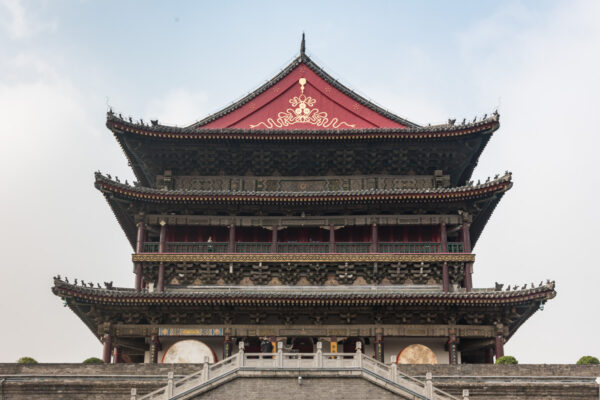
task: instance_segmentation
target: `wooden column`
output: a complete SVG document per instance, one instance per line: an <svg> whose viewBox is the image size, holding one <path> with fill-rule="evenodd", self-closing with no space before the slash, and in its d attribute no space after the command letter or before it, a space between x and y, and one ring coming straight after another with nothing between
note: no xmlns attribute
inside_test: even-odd
<svg viewBox="0 0 600 400"><path fill-rule="evenodd" d="M166 236L167 226L165 221L160 221L160 226L159 247L159 253L165 253L167 249L166 248Z"/></svg>
<svg viewBox="0 0 600 400"><path fill-rule="evenodd" d="M142 253L143 251L143 247L145 239L145 226L144 222L139 222L137 225L137 234L136 249L136 253Z"/></svg>
<svg viewBox="0 0 600 400"><path fill-rule="evenodd" d="M274 225L272 229L272 235L271 242L272 240L271 249L271 253L277 253L277 249L278 231L278 226L276 225Z"/></svg>
<svg viewBox="0 0 600 400"><path fill-rule="evenodd" d="M472 289L472 263L468 262L470 263L465 263L465 269L464 286L467 292L470 292Z"/></svg>
<svg viewBox="0 0 600 400"><path fill-rule="evenodd" d="M455 336L457 335L450 335L448 341L448 342L449 364L453 364L454 365L458 364L458 353L457 348L459 341L459 339Z"/></svg>
<svg viewBox="0 0 600 400"><path fill-rule="evenodd" d="M106 333L108 334L104 334L103 339L103 356L102 356L104 363L109 364L111 361L112 342L112 338L110 334Z"/></svg>
<svg viewBox="0 0 600 400"><path fill-rule="evenodd" d="M383 333L380 329L378 333L376 329L375 339L374 342L375 352L375 356L376 360L383 363L384 361L384 348L383 337Z"/></svg>
<svg viewBox="0 0 600 400"><path fill-rule="evenodd" d="M470 229L470 223L466 222L462 222L462 237L464 252L466 253L470 253L471 251Z"/></svg>
<svg viewBox="0 0 600 400"><path fill-rule="evenodd" d="M443 291L445 292L449 292L449 275L448 266L446 261L443 262L442 271L442 281Z"/></svg>
<svg viewBox="0 0 600 400"><path fill-rule="evenodd" d="M166 231L167 229L165 221L160 221L160 226L159 249L159 253L166 253ZM157 292L164 292L165 282L164 283L165 275L165 267L163 262L160 262L159 265L158 273Z"/></svg>
<svg viewBox="0 0 600 400"><path fill-rule="evenodd" d="M156 363L158 362L157 357L158 359L158 352L160 344L159 340L157 335L151 335L149 341L149 350L150 356L149 363Z"/></svg>
<svg viewBox="0 0 600 400"><path fill-rule="evenodd" d="M160 262L159 265L158 270L158 274L157 291L160 292L164 292L165 284L165 267L164 262Z"/></svg>
<svg viewBox="0 0 600 400"><path fill-rule="evenodd" d="M442 222L440 226L440 234L441 252L443 253L447 253L448 251L447 229L445 222Z"/></svg>
<svg viewBox="0 0 600 400"><path fill-rule="evenodd" d="M330 253L334 253L335 251L335 232L334 225L330 225L329 230L329 251Z"/></svg>
<svg viewBox="0 0 600 400"><path fill-rule="evenodd" d="M371 250L372 254L377 252L378 242L378 227L376 223L373 223L371 227Z"/></svg>
<svg viewBox="0 0 600 400"><path fill-rule="evenodd" d="M235 251L235 225L233 224L232 223L229 227L229 235L228 252L230 253L234 253Z"/></svg>
<svg viewBox="0 0 600 400"><path fill-rule="evenodd" d="M502 335L497 335L495 338L495 350L496 360L499 358L504 356L504 339Z"/></svg>
<svg viewBox="0 0 600 400"><path fill-rule="evenodd" d="M493 360L494 350L492 347L486 347L484 350L484 362L487 364L493 364Z"/></svg>
<svg viewBox="0 0 600 400"><path fill-rule="evenodd" d="M121 349L115 346L113 352L113 364L117 364L122 362L121 357Z"/></svg>
<svg viewBox="0 0 600 400"><path fill-rule="evenodd" d="M223 359L230 357L232 355L233 343L232 339L230 335L226 335L224 336L223 353Z"/></svg>
<svg viewBox="0 0 600 400"><path fill-rule="evenodd" d="M145 226L144 222L139 222L137 225L136 253L142 253L144 244L145 236L146 232L145 231ZM138 262L139 263L134 263L135 277L135 282L134 286L136 291L140 291L142 287L142 264Z"/></svg>
<svg viewBox="0 0 600 400"><path fill-rule="evenodd" d="M136 262L135 264L134 262L135 276L135 290L139 292L140 290L141 292L142 282L142 265L140 262Z"/></svg>
<svg viewBox="0 0 600 400"><path fill-rule="evenodd" d="M462 234L463 248L465 253L471 253L470 226L470 222L463 221L462 226ZM470 292L472 288L472 263L465 263L465 269L464 286L467 292Z"/></svg>

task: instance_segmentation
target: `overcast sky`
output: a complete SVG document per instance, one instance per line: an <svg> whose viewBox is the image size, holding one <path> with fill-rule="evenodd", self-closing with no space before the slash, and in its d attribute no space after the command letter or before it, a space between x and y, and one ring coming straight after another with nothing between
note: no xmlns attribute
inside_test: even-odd
<svg viewBox="0 0 600 400"><path fill-rule="evenodd" d="M2 179L0 203L0 247L2 251L0 287L0 362L11 362L26 354L42 362L78 362L101 353L101 346L86 326L50 292L54 274L96 282L112 281L121 286L133 286L130 246L102 195L93 188L93 172L99 170L133 181L133 175L116 141L104 125L108 104L125 115L184 126L221 108L269 79L298 54L301 32L307 32L307 53L337 79L398 115L422 124L446 122L447 118L472 119L499 108L502 124L484 151L474 175L475 180L512 170L515 185L500 203L477 244L474 283L476 287L490 287L497 281L512 285L556 279L558 296L530 319L507 344L505 351L523 363L572 363L585 354L600 356L599 294L600 270L597 255L600 227L598 150L600 138L596 122L600 107L600 1L439 1L404 3L397 1L208 2L90 1L36 1L0 0L0 175Z"/></svg>

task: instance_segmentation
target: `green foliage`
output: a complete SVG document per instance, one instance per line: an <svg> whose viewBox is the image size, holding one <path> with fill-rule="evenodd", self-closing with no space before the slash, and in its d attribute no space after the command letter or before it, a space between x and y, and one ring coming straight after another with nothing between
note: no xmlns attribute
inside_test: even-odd
<svg viewBox="0 0 600 400"><path fill-rule="evenodd" d="M90 357L83 361L83 364L103 364L104 362L104 361L96 357Z"/></svg>
<svg viewBox="0 0 600 400"><path fill-rule="evenodd" d="M512 356L505 356L501 357L496 360L496 364L505 365L514 364L518 364L518 362L516 358Z"/></svg>
<svg viewBox="0 0 600 400"><path fill-rule="evenodd" d="M34 359L30 357L22 357L16 362L19 364L37 364L38 362Z"/></svg>
<svg viewBox="0 0 600 400"><path fill-rule="evenodd" d="M592 356L583 356L578 360L576 364L579 365L588 365L592 364L595 365L600 364L600 360L596 357Z"/></svg>

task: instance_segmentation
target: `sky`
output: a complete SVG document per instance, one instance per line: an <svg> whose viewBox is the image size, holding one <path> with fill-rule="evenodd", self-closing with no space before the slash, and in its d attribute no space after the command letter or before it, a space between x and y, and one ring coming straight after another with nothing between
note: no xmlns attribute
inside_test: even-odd
<svg viewBox="0 0 600 400"><path fill-rule="evenodd" d="M558 296L526 322L507 344L504 353L513 355L522 363L573 363L585 354L600 357L598 293L600 270L595 253L600 225L598 153L600 133L595 122L600 108L600 2L591 0L537 1L364 1L242 2L72 1L0 0L0 222L0 323L0 362L11 362L28 355L42 362L78 362L101 353L101 345L84 324L50 292L55 274L96 282L113 281L116 286L133 286L131 248L102 195L93 186L93 172L99 170L131 181L135 179L119 146L104 123L108 106L125 115L183 127L225 106L265 82L298 55L301 33L306 32L307 54L335 78L393 113L421 124L445 122L449 118L471 120L499 109L502 124L483 152L473 178L478 181L508 170L513 173L514 187L503 198L475 247L474 287L494 287L494 281L512 285L555 279Z"/></svg>

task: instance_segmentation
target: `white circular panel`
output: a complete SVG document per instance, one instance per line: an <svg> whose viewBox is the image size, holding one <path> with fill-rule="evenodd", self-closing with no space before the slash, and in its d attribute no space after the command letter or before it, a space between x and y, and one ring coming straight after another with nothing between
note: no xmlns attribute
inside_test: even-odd
<svg viewBox="0 0 600 400"><path fill-rule="evenodd" d="M206 356L210 364L216 362L216 356L210 347L204 343L198 340L193 340L185 340L179 341L172 345L165 353L162 360L163 363L203 363Z"/></svg>

